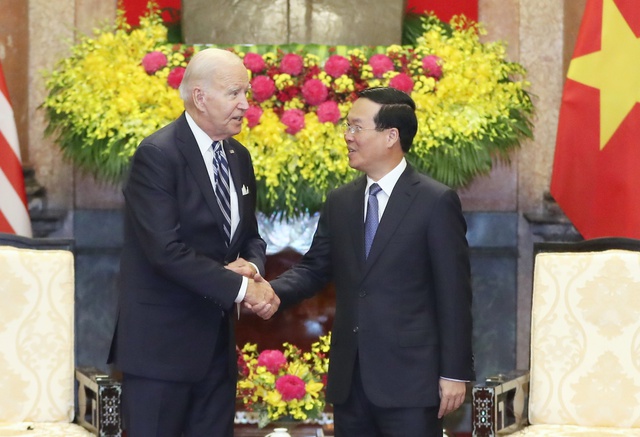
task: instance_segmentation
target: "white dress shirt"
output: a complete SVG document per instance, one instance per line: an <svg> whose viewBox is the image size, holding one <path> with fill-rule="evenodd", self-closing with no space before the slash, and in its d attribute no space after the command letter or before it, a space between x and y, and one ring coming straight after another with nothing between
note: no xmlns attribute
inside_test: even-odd
<svg viewBox="0 0 640 437"><path fill-rule="evenodd" d="M212 139L198 126L190 115L185 112L187 122L195 138L203 158L212 187L215 194L215 182L213 170L214 152ZM229 169L230 181L229 185L230 189L231 213L231 228L230 233L232 239L239 223L239 214L238 197L230 167ZM237 296L235 302L240 303L244 298L248 284L248 279L243 276L241 286ZM258 272L257 266L254 266Z"/></svg>
<svg viewBox="0 0 640 437"><path fill-rule="evenodd" d="M378 200L378 221L380 221L388 202L390 196L395 186L401 175L407 167L407 163L404 157L403 157L399 164L392 170L380 179L377 181L372 180L368 175L367 178L367 184L365 189L364 202L364 221L366 218L368 203L369 189L372 184L376 183L380 186L381 190L376 196Z"/></svg>

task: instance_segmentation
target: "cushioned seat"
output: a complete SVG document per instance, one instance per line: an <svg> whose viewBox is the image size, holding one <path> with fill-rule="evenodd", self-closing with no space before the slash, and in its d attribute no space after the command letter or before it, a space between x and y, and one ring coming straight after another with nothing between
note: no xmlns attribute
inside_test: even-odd
<svg viewBox="0 0 640 437"><path fill-rule="evenodd" d="M16 423L6 424L0 423L0 437L10 436L15 437L23 436L30 437L71 437L92 436L94 435L84 428L76 424L70 423L55 423L33 422Z"/></svg>
<svg viewBox="0 0 640 437"><path fill-rule="evenodd" d="M574 243L538 243L535 248L531 324L531 347L528 402L521 402L522 407L528 407L528 426L514 435L541 436L640 436L640 241L620 238L606 238ZM474 435L495 435L500 427L490 428L489 423L513 431L525 423L526 416L514 401L525 397L514 394L519 389L526 389L527 385L521 377L521 384L512 385L514 393L504 389L505 378L498 378L474 388ZM493 399L489 396L492 392L498 396Z"/></svg>
<svg viewBox="0 0 640 437"><path fill-rule="evenodd" d="M71 240L45 240L31 239L0 233L0 365L0 436L90 436L94 434L83 427L73 423L75 414L74 323L74 257ZM119 415L116 431L107 435L119 435Z"/></svg>

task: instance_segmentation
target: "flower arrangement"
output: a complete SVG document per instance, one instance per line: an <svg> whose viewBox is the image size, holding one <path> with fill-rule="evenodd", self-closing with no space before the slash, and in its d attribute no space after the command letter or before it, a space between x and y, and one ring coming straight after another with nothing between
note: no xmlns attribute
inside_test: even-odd
<svg viewBox="0 0 640 437"><path fill-rule="evenodd" d="M304 45L226 47L241 56L251 76L250 107L245 116L245 128L237 137L251 152L258 181L258 209L269 216L276 211L290 217L319 210L328 190L350 181L357 173L348 166L342 123L359 91L372 86L391 86L411 94L417 105L419 130L407 158L419 170L455 188L463 186L476 176L490 171L495 159L508 159L510 151L532 135L530 118L533 112L523 66L505 60L505 49L502 43L482 43L479 36L486 33L480 24L456 16L449 25L430 15L421 16L422 32L411 46L363 47ZM81 168L101 179L118 182L126 171L130 158L143 138L176 118L183 108L177 89L188 61L193 54L204 47L166 43L166 31L157 12L151 9L136 29L129 29L120 16L115 29L98 31L75 46L70 57L62 60L47 80L48 96L43 105L48 121L47 133L55 133L62 150Z"/></svg>
<svg viewBox="0 0 640 437"><path fill-rule="evenodd" d="M243 404L246 410L259 413L259 426L263 427L280 419L289 419L297 421L318 418L324 410L326 378L331 335L320 336L318 341L312 344L310 352L304 352L292 344L284 343L283 350L265 350L258 353L256 344L248 343L238 353L239 380L237 386L237 397Z"/></svg>

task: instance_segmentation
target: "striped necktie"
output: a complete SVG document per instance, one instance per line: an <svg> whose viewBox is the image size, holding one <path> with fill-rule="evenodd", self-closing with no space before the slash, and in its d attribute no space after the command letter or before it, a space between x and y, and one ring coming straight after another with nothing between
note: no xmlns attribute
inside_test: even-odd
<svg viewBox="0 0 640 437"><path fill-rule="evenodd" d="M381 190L380 186L376 183L375 183L370 186L369 190L367 212L365 222L365 258L367 258L379 223L378 212L378 202L377 195Z"/></svg>
<svg viewBox="0 0 640 437"><path fill-rule="evenodd" d="M215 185L215 192L218 204L224 217L223 230L226 238L225 242L228 247L231 235L231 215L230 192L229 184L230 180L228 163L224 153L223 146L221 140L213 143L214 157L214 164L213 168Z"/></svg>

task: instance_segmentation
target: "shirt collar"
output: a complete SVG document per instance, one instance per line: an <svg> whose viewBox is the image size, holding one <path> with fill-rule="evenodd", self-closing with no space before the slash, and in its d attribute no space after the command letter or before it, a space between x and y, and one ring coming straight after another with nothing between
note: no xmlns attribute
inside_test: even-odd
<svg viewBox="0 0 640 437"><path fill-rule="evenodd" d="M390 196L397 182L407 166L406 159L403 157L398 165L383 177L377 181L373 181L368 175L367 178L367 183L365 193L368 193L369 188L374 182L378 184L384 193L388 196Z"/></svg>
<svg viewBox="0 0 640 437"><path fill-rule="evenodd" d="M211 146L212 146L213 142L209 136L197 125L195 121L188 112L185 112L185 116L188 124L195 138L202 155L204 156Z"/></svg>

